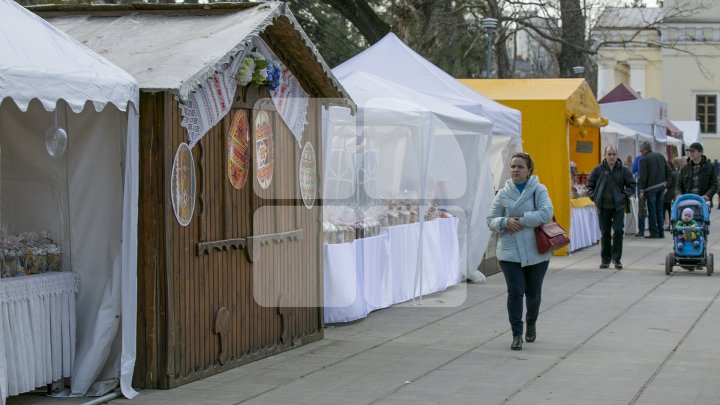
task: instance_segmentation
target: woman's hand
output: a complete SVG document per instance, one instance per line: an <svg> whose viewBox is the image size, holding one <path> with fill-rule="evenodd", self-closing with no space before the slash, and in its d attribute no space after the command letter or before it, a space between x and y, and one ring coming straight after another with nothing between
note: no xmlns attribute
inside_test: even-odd
<svg viewBox="0 0 720 405"><path fill-rule="evenodd" d="M512 234L519 231L523 228L523 226L520 222L518 217L512 217L508 219L507 224L507 229L508 233Z"/></svg>

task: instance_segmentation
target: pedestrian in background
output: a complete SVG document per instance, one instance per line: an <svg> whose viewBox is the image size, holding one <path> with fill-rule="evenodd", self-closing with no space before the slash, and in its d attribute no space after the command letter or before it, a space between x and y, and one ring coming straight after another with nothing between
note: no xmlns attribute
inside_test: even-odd
<svg viewBox="0 0 720 405"><path fill-rule="evenodd" d="M640 194L639 190L636 190L636 195L638 198L638 215L637 222L638 232L634 235L637 237L644 237L645 225L646 220L647 216L647 204L645 198L640 198ZM640 163L642 159L643 155L639 153L632 162L631 166L629 166L634 177L636 181L639 181L639 175Z"/></svg>
<svg viewBox="0 0 720 405"><path fill-rule="evenodd" d="M523 342L523 296L527 307L525 318L526 330L525 338L527 342L534 342L536 338L536 326L541 300L542 285L549 263L551 253L542 254L538 252L534 229L549 222L553 216L553 207L546 186L540 183L537 176L532 176L534 169L534 162L528 153L515 153L511 158L510 166L511 178L507 180L504 187L498 191L493 202L487 221L490 230L499 234L499 238L496 248L496 255L506 281L508 294L507 301L507 310L513 336L511 350L521 350Z"/></svg>
<svg viewBox="0 0 720 405"><path fill-rule="evenodd" d="M639 173L640 177L639 182L640 198L646 198L648 210L648 219L649 235L645 236L647 238L664 238L663 217L663 205L666 186L670 178L670 168L665 158L662 154L652 151L652 144L645 140L640 147L640 151L643 157L640 163Z"/></svg>
<svg viewBox="0 0 720 405"><path fill-rule="evenodd" d="M667 185L664 199L664 203L663 216L667 215L667 220L665 230L668 231L672 231L673 224L671 220L672 204L675 197L675 193L676 189L679 170L679 164L680 158L676 158L669 162L671 170L671 174L670 179Z"/></svg>
<svg viewBox="0 0 720 405"><path fill-rule="evenodd" d="M718 182L716 170L714 166L703 154L703 145L695 141L687 149L688 156L686 165L680 172L678 178L678 183L676 191L676 195L687 194L695 194L701 196L712 208L712 198L717 190Z"/></svg>
<svg viewBox="0 0 720 405"><path fill-rule="evenodd" d="M618 158L616 149L610 145L605 148L603 161L593 169L588 179L587 187L590 198L594 201L598 211L599 223L601 231L601 261L600 268L608 268L611 261L619 271L623 267L621 262L624 231L624 219L626 205L630 196L634 195L636 187L636 182L631 172Z"/></svg>

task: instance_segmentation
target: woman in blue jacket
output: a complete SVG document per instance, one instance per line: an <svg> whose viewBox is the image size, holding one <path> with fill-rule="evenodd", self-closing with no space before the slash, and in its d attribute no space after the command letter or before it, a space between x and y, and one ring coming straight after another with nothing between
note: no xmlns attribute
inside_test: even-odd
<svg viewBox="0 0 720 405"><path fill-rule="evenodd" d="M553 207L546 187L539 182L537 176L532 176L534 165L532 158L526 153L515 153L511 159L511 177L496 195L487 221L489 228L499 234L496 255L505 278L508 290L507 306L509 319L513 333L512 350L521 350L523 341L523 324L522 320L523 308L523 296L526 300L527 310L525 319L526 327L526 342L534 342L536 338L536 326L541 300L542 283L549 264L551 253L540 254L537 249L534 228L549 222L553 216Z"/></svg>

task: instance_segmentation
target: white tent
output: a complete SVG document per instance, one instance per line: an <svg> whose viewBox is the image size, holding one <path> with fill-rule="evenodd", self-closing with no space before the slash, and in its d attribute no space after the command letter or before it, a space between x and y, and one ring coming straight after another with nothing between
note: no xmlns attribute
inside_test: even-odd
<svg viewBox="0 0 720 405"><path fill-rule="evenodd" d="M76 351L71 375L72 395L100 395L120 385L124 395L130 398L137 394L131 387L135 359L138 166L138 85L133 77L11 0L0 0L0 116L0 145L2 149L0 218L11 233L49 229L53 238L63 247L65 266L80 275L80 288L76 298ZM7 347L0 341L0 389L3 398L18 393L18 381L2 374L3 367L16 355L16 347ZM51 158L46 150L45 131L56 124L67 131L67 150L57 158ZM11 324L25 320L3 319ZM28 382L33 389L39 382L33 380Z"/></svg>
<svg viewBox="0 0 720 405"><path fill-rule="evenodd" d="M654 138L654 150L664 150L664 146L668 143L667 138L667 128L668 124L667 113L667 104L659 100L652 98L647 99L631 100L601 104L602 115L612 120L643 133L652 134Z"/></svg>
<svg viewBox="0 0 720 405"><path fill-rule="evenodd" d="M683 133L683 142L685 145L689 145L695 142L699 142L702 143L702 137L700 129L700 121L678 121L672 120L672 123L678 127Z"/></svg>
<svg viewBox="0 0 720 405"><path fill-rule="evenodd" d="M495 189L499 188L509 176L507 170L509 157L513 152L521 150L521 113L517 110L503 105L480 94L466 86L418 54L406 45L394 33L389 33L382 39L367 49L332 70L340 80L354 72L367 72L408 88L416 90L446 103L489 119L493 122L493 133L491 149L491 165L495 179Z"/></svg>
<svg viewBox="0 0 720 405"><path fill-rule="evenodd" d="M643 133L609 119L608 125L600 129L601 133L602 152L609 145L613 145L616 149L620 158L624 160L625 156L630 156L634 158L639 152L639 144L643 141L654 141L651 135Z"/></svg>
<svg viewBox="0 0 720 405"><path fill-rule="evenodd" d="M329 201L346 198L356 189L352 178L359 170L356 166L362 166L363 177L357 187L369 200L416 198L423 205L430 199L436 199L453 208L460 218L459 236L462 272L466 268L463 260L467 246L474 246L468 268L476 269L482 258L489 234L483 219L491 204L494 193L488 159L487 139L491 136L492 123L487 119L452 106L369 73L353 72L342 77L340 81L358 107L357 117L352 117L346 109L336 107L330 109L325 139L326 151L324 198ZM361 134L362 144L354 149L357 134ZM356 159L358 150L363 158ZM423 218L422 209L419 218Z"/></svg>

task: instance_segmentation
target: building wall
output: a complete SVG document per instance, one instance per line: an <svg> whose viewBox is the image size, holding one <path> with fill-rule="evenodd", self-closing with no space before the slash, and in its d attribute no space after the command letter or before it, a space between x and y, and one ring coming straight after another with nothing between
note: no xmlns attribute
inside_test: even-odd
<svg viewBox="0 0 720 405"><path fill-rule="evenodd" d="M615 47L603 47L598 50L598 67L613 65L612 78L606 78L604 84L612 88L618 84L623 83L630 85L631 79L629 71L628 61L635 59L644 59L648 62L645 66L645 90L641 96L657 98L668 103L668 115L670 120L696 120L696 95L701 94L717 95L717 100L720 105L720 2L708 0L665 0L663 9L667 18L657 27L660 33L658 40L663 44L663 48ZM713 158L720 156L720 128L717 134L703 134L705 154ZM619 38L631 31L595 30L592 35L597 38ZM600 93L601 87L600 76L598 88ZM716 112L720 117L720 108ZM605 68L606 73L612 70Z"/></svg>
<svg viewBox="0 0 720 405"><path fill-rule="evenodd" d="M661 52L658 48L628 49L607 47L599 50L598 55L601 59L612 64L612 71L613 73L610 88L605 90L604 94L599 94L598 98L600 98L617 85L623 83L630 85L631 79L631 68L630 63L644 63L644 73L645 75L644 86L633 86L633 89L641 92L643 97L648 98L655 98L662 99L663 93L662 80L662 71L663 65Z"/></svg>
<svg viewBox="0 0 720 405"><path fill-rule="evenodd" d="M662 49L663 70L662 79L663 93L672 96L664 98L668 105L668 117L672 120L696 120L696 95L703 94L715 95L720 102L720 46L720 3L714 3L702 15L683 19L683 22L669 22L662 27L664 40L673 47ZM712 159L720 158L720 129L713 134L707 133L702 134L705 155ZM716 114L720 113L720 109L716 108Z"/></svg>

